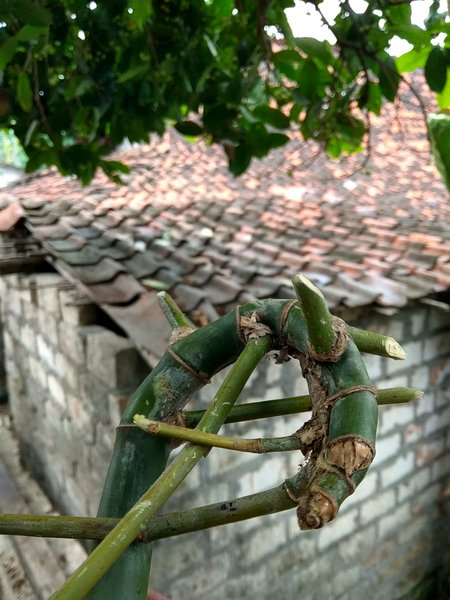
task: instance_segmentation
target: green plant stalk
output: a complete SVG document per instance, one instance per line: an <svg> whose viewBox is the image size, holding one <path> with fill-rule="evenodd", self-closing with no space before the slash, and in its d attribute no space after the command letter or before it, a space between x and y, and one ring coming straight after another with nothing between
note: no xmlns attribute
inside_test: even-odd
<svg viewBox="0 0 450 600"><path fill-rule="evenodd" d="M165 469L170 450L164 439L150 439L145 433L134 427L129 427L136 412L157 420L165 420L183 408L193 393L206 384L208 379L234 361L244 347L236 328L234 314L229 314L218 321L189 335L171 346L171 350L192 367L192 371L186 368L170 354L166 353L133 395L121 418L121 425L117 430L115 443L97 515L101 517L123 517ZM152 549L151 545L131 545L104 577L87 596L87 600L110 600L112 595L129 600L146 600ZM258 306L250 303L247 307L250 313ZM195 372L203 373L201 378Z"/></svg>
<svg viewBox="0 0 450 600"><path fill-rule="evenodd" d="M134 427L129 427L134 414L143 414L149 418L160 421L168 420L180 411L195 391L204 385L207 379L233 362L242 350L243 344L236 321L236 312L235 311L192 333L174 344L134 394L129 405L123 414L98 512L98 517L121 517L127 512L164 470L171 446L159 438L148 439L148 435ZM135 543L124 554L88 596L89 600L108 600L114 595L132 600L144 600L146 596L151 555L151 545L145 548ZM240 315L249 317L256 313L260 322L270 327L274 334L274 348L284 348L287 340L290 353L297 357L307 354L308 336L304 315L298 305L292 306L286 318L282 318L291 303L287 300L253 301L239 308ZM327 365L323 365L326 391L331 394L337 391L336 380L329 379ZM172 352L189 365L189 370L174 357ZM353 381L359 381L358 372L353 374Z"/></svg>
<svg viewBox="0 0 450 600"><path fill-rule="evenodd" d="M57 592L51 596L52 600L82 600L135 539L146 525L155 515L197 463L208 451L207 447L189 444L180 452L158 479L90 555ZM271 343L270 336L249 341L229 373L213 401L198 425L201 430L215 432L219 430L228 413L257 364L270 348Z"/></svg>
<svg viewBox="0 0 450 600"><path fill-rule="evenodd" d="M286 436L275 438L258 438L246 439L214 434L194 429L187 428L155 421L149 420L140 415L136 415L134 419L136 425L143 430L150 434L175 439L186 442L236 451L261 454L265 453L298 450L302 447L298 438L294 436Z"/></svg>
<svg viewBox="0 0 450 600"><path fill-rule="evenodd" d="M163 291L156 294L161 308L166 318L173 329L180 327L195 328L193 324L179 307L171 296L167 292Z"/></svg>
<svg viewBox="0 0 450 600"><path fill-rule="evenodd" d="M394 338L347 325L347 331L360 351L366 353L373 354L397 360L403 360L406 358L406 354L401 346Z"/></svg>
<svg viewBox="0 0 450 600"><path fill-rule="evenodd" d="M266 492L262 492L241 498L233 499L194 509L157 516L151 521L138 541L148 541L183 534L189 532L224 524L238 520L260 516L289 508L293 503L284 503L281 495L280 502L276 501L278 487ZM52 515L34 515L0 514L0 535L16 535L96 540L100 541L118 524L119 519L115 518L58 516ZM231 423L290 414L311 410L311 400L308 395L269 401L265 401L235 406L230 411L225 423ZM391 388L377 391L377 400L379 405L405 403L421 398L424 394L415 388ZM186 412L186 422L190 428L197 425L205 410ZM224 507L229 505L233 507L232 513L224 511Z"/></svg>
<svg viewBox="0 0 450 600"><path fill-rule="evenodd" d="M289 415L311 411L312 407L311 398L309 395L304 395L256 402L234 406L231 411L225 422L227 424ZM397 388L388 388L377 391L376 396L378 405L383 405L407 403L419 399L423 396L423 392L415 388L399 387ZM183 416L186 427L191 428L195 427L204 413L204 409L194 411L186 411Z"/></svg>
<svg viewBox="0 0 450 600"><path fill-rule="evenodd" d="M295 506L282 485L265 491L188 510L173 512L161 515L156 515L136 539L136 543L148 543L152 541L237 522L291 509ZM7 535L17 535L97 540L101 542L118 523L120 519L108 518L94 518L47 515L16 515L2 514L0 518L0 533Z"/></svg>
<svg viewBox="0 0 450 600"><path fill-rule="evenodd" d="M336 339L336 335L333 326L332 317L329 311L324 297L321 291L315 286L304 276L298 274L293 277L293 286L302 308L308 330L309 342L317 355L328 353L334 346Z"/></svg>

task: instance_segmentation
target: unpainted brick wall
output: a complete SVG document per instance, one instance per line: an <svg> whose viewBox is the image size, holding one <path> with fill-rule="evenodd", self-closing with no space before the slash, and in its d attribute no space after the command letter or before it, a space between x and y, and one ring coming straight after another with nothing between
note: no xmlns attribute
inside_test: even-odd
<svg viewBox="0 0 450 600"><path fill-rule="evenodd" d="M9 276L0 278L0 291L7 377L12 417L20 438L23 461L30 467L59 506L70 514L95 515L121 410L140 381L147 375L149 368L129 340L99 325L97 308L79 295L62 277L56 274L41 274L34 276Z"/></svg>
<svg viewBox="0 0 450 600"><path fill-rule="evenodd" d="M366 365L374 381L380 388L407 385L425 390L424 398L411 405L381 407L376 459L364 482L342 508L335 521L319 531L299 532L294 511L157 542L153 558L153 585L175 600L273 599L311 599L393 600L410 597L411 591L420 581L446 567L449 551L450 516L450 314L419 304L399 311L393 318L370 312L356 324L398 338L409 356L404 363L367 355ZM73 305L73 293L56 274L36 277L9 277L0 279L8 379L14 421L22 439L25 458L43 478L49 491L68 512L94 515L121 407L148 369L127 340L96 324L96 309L90 304ZM167 509L187 508L255 492L276 485L297 471L301 454L246 455L214 449L200 464L170 502ZM293 361L281 366L266 360L253 376L242 398L257 400L308 393L298 365ZM301 415L225 427L228 434L249 437L288 435L300 427L309 415ZM222 373L193 400L197 406L205 405L224 378ZM440 598L438 589L432 585L433 598Z"/></svg>

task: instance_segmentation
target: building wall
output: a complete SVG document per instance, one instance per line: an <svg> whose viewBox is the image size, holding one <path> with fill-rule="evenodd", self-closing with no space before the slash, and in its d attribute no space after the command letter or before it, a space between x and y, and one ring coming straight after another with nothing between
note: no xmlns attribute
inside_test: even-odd
<svg viewBox="0 0 450 600"><path fill-rule="evenodd" d="M56 274L41 274L36 276L23 276L11 275L0 279L0 293L4 333L5 361L12 418L19 435L23 460L43 484L46 490L62 509L72 514L91 515L95 514L107 467L121 408L128 400L136 385L148 372L148 366L128 340L98 324L99 315L96 307L74 291L73 287Z"/></svg>
<svg viewBox="0 0 450 600"><path fill-rule="evenodd" d="M450 314L419 304L389 317L373 313L359 319L358 325L397 337L409 356L404 363L367 355L367 368L379 388L409 385L425 390L424 398L414 404L381 407L376 459L364 481L342 508L335 521L318 531L299 532L294 511L156 542L152 568L152 584L174 600L226 600L230 598L347 599L447 598L441 588L449 555L450 512ZM8 387L13 418L22 441L24 459L44 481L47 489L67 513L94 515L121 407L148 370L128 340L99 325L95 307L79 300L58 275L25 276L11 276L0 279ZM296 472L301 457L298 452L263 456L245 455L213 449L169 503L168 509L187 508L240 496L276 485ZM263 399L306 393L306 385L294 360L282 366L266 361L252 377L244 399ZM226 433L248 437L288 435L300 427L307 415L226 426ZM197 406L207 403L223 378L221 373L196 399Z"/></svg>

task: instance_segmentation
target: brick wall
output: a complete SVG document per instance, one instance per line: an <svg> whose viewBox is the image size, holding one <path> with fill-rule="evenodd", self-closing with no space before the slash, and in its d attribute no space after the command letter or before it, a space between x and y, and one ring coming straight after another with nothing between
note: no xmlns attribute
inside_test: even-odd
<svg viewBox="0 0 450 600"><path fill-rule="evenodd" d="M440 590L449 554L450 512L450 314L418 304L391 317L373 313L359 319L358 325L392 335L401 341L409 357L403 363L367 356L368 370L379 387L408 385L425 390L424 398L414 404L381 408L377 455L368 476L342 508L336 520L319 531L299 532L294 511L155 543L152 583L175 600L226 600L230 598L339 599L447 598ZM9 389L14 420L22 436L25 458L45 479L47 487L68 512L94 515L121 406L147 369L128 341L100 326L93 305L75 303L74 294L56 274L36 277L8 277L0 280ZM187 508L251 493L275 485L296 471L301 457L299 453L262 456L244 455L215 449L200 464L166 508ZM281 366L266 361L253 376L244 398L260 399L307 393L299 368L293 361ZM289 417L225 427L228 434L252 437L288 435L298 428L308 416ZM222 374L198 395L197 404L205 404L223 379Z"/></svg>
<svg viewBox="0 0 450 600"><path fill-rule="evenodd" d="M148 367L129 341L98 324L99 318L97 308L75 292L73 287L56 274L42 274L38 276L9 276L0 278L0 292L4 332L5 360L11 409L14 425L20 433L23 460L42 482L49 493L64 510L72 514L95 514L109 459L111 446L121 409L140 380L148 374Z"/></svg>

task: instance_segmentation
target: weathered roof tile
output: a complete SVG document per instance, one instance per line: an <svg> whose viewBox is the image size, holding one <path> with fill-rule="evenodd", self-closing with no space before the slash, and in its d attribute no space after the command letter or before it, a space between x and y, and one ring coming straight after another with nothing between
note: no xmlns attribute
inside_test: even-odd
<svg viewBox="0 0 450 600"><path fill-rule="evenodd" d="M258 162L253 162L248 172L237 179L227 174L224 156L218 148L186 143L173 131L147 145L118 152L116 157L134 167L125 184L118 187L101 174L85 189L72 178L60 178L53 169L12 186L1 194L1 207L18 201L25 211L26 225L54 258L57 268L79 282L85 291L104 305L109 291L118 303L125 297L130 307L114 306L109 314L151 354L151 338L139 330L139 317L147 322L156 309L154 291L139 292L142 279L154 279L165 285L183 307L197 312L199 322L249 298L265 296L294 297L293 289L286 284L295 272L304 271L321 287L331 307L368 305L401 306L408 300L450 288L450 205L443 187L423 151L416 152L412 135L419 135L421 147L426 134L419 109L415 107L411 98L405 118L414 126L401 137L392 134L385 122L398 117L392 108L385 108L384 119L377 119L372 129L374 138L370 160L371 176L359 168L361 157L331 161L322 156L311 163L315 147L295 140ZM291 168L307 163L309 168Z"/></svg>
<svg viewBox="0 0 450 600"><path fill-rule="evenodd" d="M97 304L122 305L130 302L144 292L145 288L139 284L134 277L126 273L119 273L111 280L107 282L97 283L88 285L87 288L89 295Z"/></svg>

